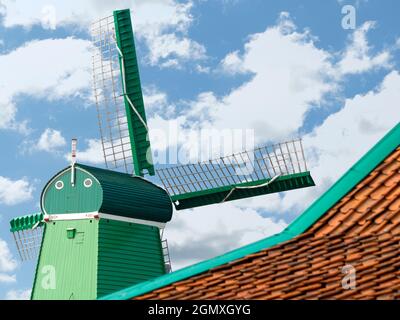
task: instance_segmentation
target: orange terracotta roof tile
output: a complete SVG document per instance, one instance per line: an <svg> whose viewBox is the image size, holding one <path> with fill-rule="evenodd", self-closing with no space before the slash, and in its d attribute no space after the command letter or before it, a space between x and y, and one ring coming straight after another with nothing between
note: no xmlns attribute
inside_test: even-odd
<svg viewBox="0 0 400 320"><path fill-rule="evenodd" d="M352 190L329 210L303 234L286 242L244 257L240 259L145 294L134 299L400 299L400 147L393 152ZM355 289L347 289L341 286L346 275L343 271L343 266L352 266L355 271Z"/></svg>

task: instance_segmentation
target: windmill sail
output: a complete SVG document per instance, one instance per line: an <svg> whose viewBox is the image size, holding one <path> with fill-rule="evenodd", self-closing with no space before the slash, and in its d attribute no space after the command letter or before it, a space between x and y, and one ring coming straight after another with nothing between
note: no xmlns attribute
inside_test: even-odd
<svg viewBox="0 0 400 320"><path fill-rule="evenodd" d="M94 22L91 27L91 31L94 50L92 63L93 73L93 89L97 108L101 139L106 166L110 169L119 169L142 177L146 172L151 175L155 175L152 159L142 92L131 21L129 10L117 10L113 15Z"/></svg>
<svg viewBox="0 0 400 320"><path fill-rule="evenodd" d="M293 140L293 141L281 143L271 146L257 148L251 151L247 151L216 159L198 163L163 168L156 171L159 177L174 203L177 210L190 208L271 193L306 187L315 185L306 164L301 140Z"/></svg>
<svg viewBox="0 0 400 320"><path fill-rule="evenodd" d="M36 213L34 214L28 215L14 218L10 221L11 231L13 235L18 252L22 261L29 260L35 260L37 257L40 249L43 233L43 213Z"/></svg>
<svg viewBox="0 0 400 320"><path fill-rule="evenodd" d="M95 51L93 62L94 89L98 114L101 137L106 164L109 169L122 169L129 173L144 176L146 170L151 175L156 174L153 165L138 67L130 14L130 10L117 10L112 16L102 19L92 24L92 34ZM316 185L307 169L301 140L295 140L232 155L195 164L162 168L157 170L157 174L178 210L250 197L265 194L312 186Z"/></svg>

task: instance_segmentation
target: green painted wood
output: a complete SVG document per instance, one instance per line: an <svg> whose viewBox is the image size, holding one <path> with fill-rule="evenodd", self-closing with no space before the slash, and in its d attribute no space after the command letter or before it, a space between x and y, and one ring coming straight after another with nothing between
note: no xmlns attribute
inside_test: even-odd
<svg viewBox="0 0 400 320"><path fill-rule="evenodd" d="M103 191L103 200L99 212L151 221L164 222L170 221L172 217L172 205L169 196L165 190L149 181L139 177L133 177L127 174L83 165L79 164L78 166L90 173L99 181Z"/></svg>
<svg viewBox="0 0 400 320"><path fill-rule="evenodd" d="M71 220L69 221L59 221L47 223L43 237L41 250L38 261L35 279L32 294L32 299L37 300L59 299L66 300L89 299L94 299L98 298L96 285L97 277L98 220ZM76 229L75 237L72 239L67 238L67 231L70 227ZM54 288L51 284L51 279L54 270Z"/></svg>
<svg viewBox="0 0 400 320"><path fill-rule="evenodd" d="M150 226L106 219L82 220L52 221L45 223L41 249L39 255L32 294L32 299L93 299L116 290L165 274L164 260L158 228ZM75 169L75 184L71 185L71 167L67 167L54 176L46 185L42 192L41 201L43 213L60 215L68 213L80 213L97 212L151 221L166 222L170 220L172 215L172 204L168 195L163 189L140 177L134 177L127 174L76 164ZM54 289L45 288L46 280L46 271L49 266L54 269L56 277L56 285ZM29 216L14 220L13 228L20 228L32 223L38 217L44 217L39 215L34 217ZM83 182L90 178L92 182L91 187L86 187ZM56 184L61 181L64 186L60 189L56 189Z"/></svg>
<svg viewBox="0 0 400 320"><path fill-rule="evenodd" d="M150 144L147 130L136 114L132 109L128 101L126 96L128 96L142 119L146 122L146 117L142 91L139 72L139 68L137 59L132 25L131 21L130 10L122 10L114 11L114 21L117 44L123 54L124 66L122 65L120 56L121 78L123 70L125 76L126 90L124 99L131 145L135 174L139 176L144 176L146 170L149 175L155 175Z"/></svg>
<svg viewBox="0 0 400 320"><path fill-rule="evenodd" d="M157 241L152 241L148 243L146 241L145 246L143 242L144 241L136 241L131 244L136 246L132 249L127 249L125 248L120 250L116 250L114 246L118 244L118 240L113 240L108 243L104 244L100 244L100 248L101 247L105 249L113 249L116 254L120 254L121 252L122 251L130 254L134 259L135 256L141 257L146 260L147 256L151 258L153 254L158 254L158 248L154 246L158 245L157 244ZM111 256L113 255L112 251L109 255Z"/></svg>
<svg viewBox="0 0 400 320"><path fill-rule="evenodd" d="M102 202L102 187L91 174L76 166L76 177L74 187L71 183L71 169L67 170L53 177L46 186L42 195L41 203L43 212L47 214L83 213L88 212L95 212L100 209ZM84 179L92 179L93 184L90 188L84 187ZM62 181L65 186L59 190L55 186L58 181Z"/></svg>
<svg viewBox="0 0 400 320"><path fill-rule="evenodd" d="M97 288L99 296L113 292L118 289L121 289L132 285L161 275L165 273L164 263L159 232L159 229L155 227L112 220L101 219L99 230L98 268L97 279Z"/></svg>
<svg viewBox="0 0 400 320"><path fill-rule="evenodd" d="M150 221L163 222L167 222L171 220L172 216L172 205L169 196L164 189L142 178L114 171L97 168L80 164L75 164L76 176L75 186L71 186L71 168L68 167L57 174L47 183L42 193L41 199L42 211L47 214L79 213L98 212L114 215ZM90 188L86 188L82 182L89 177L93 183ZM64 186L60 191L55 186L58 181L62 181Z"/></svg>
<svg viewBox="0 0 400 320"><path fill-rule="evenodd" d="M94 299L102 295L163 275L165 271L159 229L155 227L105 219L95 220L79 220L59 221L46 223L42 244L37 266L32 294L32 299ZM46 288L49 266L54 268L56 281L54 290ZM68 238L67 234L70 229L75 230L73 239Z"/></svg>
<svg viewBox="0 0 400 320"><path fill-rule="evenodd" d="M259 181L243 183L234 185L194 192L171 196L171 200L175 203L175 209L180 210L219 203L225 199L225 198L234 187L249 187L261 185L267 183L270 179L259 180ZM303 172L305 173L300 173L289 175L279 177L269 185L257 188L245 189L235 189L226 201L230 201L263 195L273 193L286 191L305 187L316 186L309 172Z"/></svg>
<svg viewBox="0 0 400 320"><path fill-rule="evenodd" d="M32 229L33 226L37 225L41 225L43 220L43 215L41 212L37 213L14 218L10 221L10 231L13 232L25 230Z"/></svg>

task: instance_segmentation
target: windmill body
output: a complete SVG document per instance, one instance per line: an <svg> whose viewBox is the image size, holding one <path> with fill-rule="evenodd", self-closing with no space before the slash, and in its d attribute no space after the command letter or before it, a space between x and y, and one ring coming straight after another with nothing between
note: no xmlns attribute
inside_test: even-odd
<svg viewBox="0 0 400 320"><path fill-rule="evenodd" d="M314 182L307 168L301 140L294 140L267 147L262 147L204 162L155 169L153 163L131 20L130 10L117 10L112 16L101 19L92 25L92 34L95 51L93 57L93 80L99 127L105 162L107 170L75 163L75 153L76 141L73 141L72 163L49 180L41 193L41 212L12 219L10 225L22 260L38 258L31 299L94 299L140 282L157 277L171 270L167 243L162 237L165 224L172 219L173 208L180 210L312 186ZM145 179L144 174L157 175L163 188Z"/></svg>
<svg viewBox="0 0 400 320"><path fill-rule="evenodd" d="M136 283L161 275L166 272L164 256L159 232L172 217L172 205L168 195L163 189L140 177L134 177L121 173L77 164L73 167L68 167L53 177L44 188L41 198L41 204L45 219L45 227L32 294L32 299L92 299ZM75 170L75 183L72 187L71 180L72 170Z"/></svg>

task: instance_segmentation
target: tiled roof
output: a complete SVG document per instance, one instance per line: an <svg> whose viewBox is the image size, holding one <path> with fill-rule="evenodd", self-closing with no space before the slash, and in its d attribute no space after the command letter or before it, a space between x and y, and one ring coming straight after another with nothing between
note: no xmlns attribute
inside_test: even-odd
<svg viewBox="0 0 400 320"><path fill-rule="evenodd" d="M287 228L281 233L235 250L223 255L134 286L104 297L106 299L278 299L296 298L300 299L333 298L369 299L374 298L400 298L400 146L400 124L398 124L326 192ZM356 270L356 289L346 290L342 288L341 282L345 274L341 271L344 265L351 265Z"/></svg>
<svg viewBox="0 0 400 320"><path fill-rule="evenodd" d="M306 232L287 242L213 269L201 274L150 292L135 299L307 299L341 298L354 299L400 299L400 147L388 157L388 158ZM341 269L346 265L351 265L356 271L356 289L342 289L342 280L345 276Z"/></svg>
<svg viewBox="0 0 400 320"><path fill-rule="evenodd" d="M137 299L309 299L350 298L354 299L371 298L391 299L400 298L400 278L399 235L393 237L384 234L380 236L376 235L355 237L330 236L321 238L317 241L311 237L302 237L279 246L254 254L235 262L214 269L202 274L173 284L136 298ZM350 264L356 269L356 290L346 290L342 288L341 281L345 275L342 271L342 267Z"/></svg>

